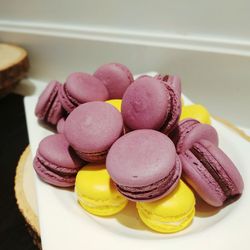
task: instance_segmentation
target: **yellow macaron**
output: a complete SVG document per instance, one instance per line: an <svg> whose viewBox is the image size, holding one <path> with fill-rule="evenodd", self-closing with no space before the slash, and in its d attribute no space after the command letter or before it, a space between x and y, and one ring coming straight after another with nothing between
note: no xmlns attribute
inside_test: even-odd
<svg viewBox="0 0 250 250"><path fill-rule="evenodd" d="M197 120L202 123L209 124L211 124L211 116L208 111L205 107L199 104L193 104L191 105L184 105L182 108L182 112L180 117L180 121L181 120L188 118L192 118Z"/></svg>
<svg viewBox="0 0 250 250"><path fill-rule="evenodd" d="M85 166L77 173L75 185L75 191L78 200L81 206L87 211L95 215L102 216L108 216L113 215L121 211L126 205L128 201L116 190L115 186L110 177L105 167L105 165L101 164L89 164Z"/></svg>
<svg viewBox="0 0 250 250"><path fill-rule="evenodd" d="M106 102L112 105L116 108L121 112L121 109L122 99L109 99L111 100L107 100Z"/></svg>
<svg viewBox="0 0 250 250"><path fill-rule="evenodd" d="M151 202L137 202L136 206L140 217L145 224L146 225L153 230L162 233L172 233L180 231L187 227L191 223L195 213L195 198L193 192L189 188L181 179L175 190L165 197L159 200Z"/></svg>

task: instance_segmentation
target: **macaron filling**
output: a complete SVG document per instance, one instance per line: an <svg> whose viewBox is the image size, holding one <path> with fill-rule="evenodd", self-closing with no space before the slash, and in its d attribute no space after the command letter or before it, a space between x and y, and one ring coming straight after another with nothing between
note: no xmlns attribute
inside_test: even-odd
<svg viewBox="0 0 250 250"><path fill-rule="evenodd" d="M165 134L169 134L174 128L177 123L178 119L180 115L179 109L178 105L179 106L177 99L178 99L174 91L171 86L162 81L166 88L169 93L169 110L168 110L166 118L163 124L159 130Z"/></svg>
<svg viewBox="0 0 250 250"><path fill-rule="evenodd" d="M108 149L100 152L95 152L91 153L81 152L77 150L75 150L76 153L80 158L89 162L92 162L101 161L105 159L108 152Z"/></svg>
<svg viewBox="0 0 250 250"><path fill-rule="evenodd" d="M60 90L60 96L61 102L65 110L69 113L77 107L76 105L72 103L69 97L66 93L66 89L64 84Z"/></svg>
<svg viewBox="0 0 250 250"><path fill-rule="evenodd" d="M46 121L54 125L56 125L58 121L63 115L63 110L62 105L58 97L58 95L56 95L52 103L50 109L49 107L49 112L47 112L45 120Z"/></svg>
<svg viewBox="0 0 250 250"><path fill-rule="evenodd" d="M224 203L228 201L233 200L239 196L239 193L237 187L220 164L207 149L203 145L199 143L195 143L191 149L190 150L194 156L198 159L210 174L219 186L221 190L225 196L226 197Z"/></svg>
<svg viewBox="0 0 250 250"><path fill-rule="evenodd" d="M71 169L73 168L67 168L59 166L56 165L48 161L38 153L37 152L36 159L36 160L48 170L53 172L61 176L70 176L68 177L74 176L76 175L78 171L81 167L80 165L79 168Z"/></svg>
<svg viewBox="0 0 250 250"><path fill-rule="evenodd" d="M123 185L116 184L119 191L125 196L129 199L134 200L132 199L139 200L151 200L157 198L158 198L171 191L175 186L177 184L181 174L181 164L179 160L176 160L176 164L175 165L168 175L160 180L146 186L136 187L131 187Z"/></svg>
<svg viewBox="0 0 250 250"><path fill-rule="evenodd" d="M55 114L55 112L60 112L62 111L60 106L58 105L61 105L58 100L58 93L60 86L60 84L56 83L50 95L42 113L40 115L38 112L37 117L38 115L39 119L44 120L44 121L50 123L55 124L57 123L57 119L53 116L56 115L58 118L60 114Z"/></svg>
<svg viewBox="0 0 250 250"><path fill-rule="evenodd" d="M36 157L34 160L34 168L40 178L46 182L56 186L66 187L69 186L73 186L75 182L76 174L77 173L64 173L53 170L47 166L47 165L42 162Z"/></svg>

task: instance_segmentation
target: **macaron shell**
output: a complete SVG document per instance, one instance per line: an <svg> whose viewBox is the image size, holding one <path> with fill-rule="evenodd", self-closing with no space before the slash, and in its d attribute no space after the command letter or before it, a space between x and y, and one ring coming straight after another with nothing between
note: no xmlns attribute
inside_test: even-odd
<svg viewBox="0 0 250 250"><path fill-rule="evenodd" d="M145 77L137 80L132 83L127 89L124 95L122 103L122 108L121 110L125 125L131 129L160 129L167 117L169 111L170 105L170 97L168 92L164 84L160 81L150 77Z"/></svg>
<svg viewBox="0 0 250 250"><path fill-rule="evenodd" d="M218 135L215 129L211 126L207 124L199 124L186 135L182 145L181 152L185 152L187 150L191 148L194 143L199 141L201 140L205 140L209 141L213 144L217 146L218 146Z"/></svg>
<svg viewBox="0 0 250 250"><path fill-rule="evenodd" d="M48 136L41 141L39 145L38 152L44 158L49 162L56 167L61 168L72 169L76 169L80 168L83 164L83 162L78 158L74 152L70 147L68 142L65 138L63 134L54 134L56 135L52 135Z"/></svg>
<svg viewBox="0 0 250 250"><path fill-rule="evenodd" d="M182 175L186 182L199 194L201 198L207 202L207 203L216 207L222 206L223 202L226 198L217 182L214 179L205 168L189 150L184 153L180 155L180 160L181 158L183 170Z"/></svg>
<svg viewBox="0 0 250 250"><path fill-rule="evenodd" d="M194 119L183 119L178 125L169 135L169 136L174 143L176 147L176 150L178 154L182 153L191 148L194 143L201 140L202 139L210 141L215 145L217 146L218 144L218 135L215 129L211 126L207 124L202 124L198 121Z"/></svg>
<svg viewBox="0 0 250 250"><path fill-rule="evenodd" d="M100 164L89 164L78 172L76 179L75 191L78 197L80 203L84 209L93 214L101 216L107 216L115 214L122 210L127 204L127 200L116 190L115 186L110 177L104 165Z"/></svg>
<svg viewBox="0 0 250 250"><path fill-rule="evenodd" d="M116 108L109 104L104 102L90 102L81 105L71 112L67 118L65 123L64 132L65 136L73 148L78 151L82 153L97 153L102 152L109 149L113 142L119 138L122 133L123 129L123 122L121 114Z"/></svg>
<svg viewBox="0 0 250 250"><path fill-rule="evenodd" d="M126 66L118 63L109 63L111 64L106 64L99 67L94 74L94 76L101 80L104 84L108 90L109 94L109 98L114 99L118 99L122 98L124 93L129 85L133 82L133 76L132 74Z"/></svg>
<svg viewBox="0 0 250 250"><path fill-rule="evenodd" d="M203 140L200 141L200 142L209 152L220 164L223 168L224 170L227 174L230 180L234 183L237 188L237 192L235 193L242 193L242 192L244 188L244 183L241 175L239 171L230 158L219 148L209 141Z"/></svg>
<svg viewBox="0 0 250 250"><path fill-rule="evenodd" d="M36 172L40 178L42 180L45 182L58 187L70 187L74 186L75 182L75 176L71 175L72 176L62 175L61 175L52 171L47 168L39 161L37 157L35 157L33 165Z"/></svg>
<svg viewBox="0 0 250 250"><path fill-rule="evenodd" d="M58 93L57 96L56 96L52 105L48 113L47 120L47 122L52 124L55 125L56 125L58 121L62 118L64 114L64 110L59 98ZM61 87L62 86L58 87L61 88Z"/></svg>
<svg viewBox="0 0 250 250"><path fill-rule="evenodd" d="M169 84L174 90L176 94L180 96L181 94L181 80L179 76L173 75L159 75L161 74L154 76L154 78L161 80Z"/></svg>
<svg viewBox="0 0 250 250"><path fill-rule="evenodd" d="M62 116L64 111L61 103L59 99L58 94L59 91L62 86L58 81L51 81L47 86L39 97L37 104L35 108L35 114L39 119L44 121L45 122L55 125Z"/></svg>
<svg viewBox="0 0 250 250"><path fill-rule="evenodd" d="M63 134L64 130L65 120L65 118L62 118L58 121L57 126L57 132Z"/></svg>
<svg viewBox="0 0 250 250"><path fill-rule="evenodd" d="M194 104L190 105L186 105L182 107L182 111L181 115L180 120L183 120L187 118L192 118L198 120L200 123L209 124L210 126L211 122L211 116L208 111L204 106L197 104Z"/></svg>
<svg viewBox="0 0 250 250"><path fill-rule="evenodd" d="M80 72L76 72L69 75L66 81L65 86L67 93L72 99L81 104L86 102L93 101L104 101L108 99L109 97L108 91L106 87L104 85L102 81L101 81L97 78L96 77L86 73Z"/></svg>
<svg viewBox="0 0 250 250"><path fill-rule="evenodd" d="M175 190L168 195L163 198L153 202L139 202L136 204L140 217L144 223L152 229L158 232L165 233L171 233L183 230L185 228L190 224L194 216L195 212L195 200L194 196L192 192L181 179Z"/></svg>
<svg viewBox="0 0 250 250"><path fill-rule="evenodd" d="M39 119L43 119L48 109L58 90L58 82L56 81L51 81L46 87L42 93L39 97L37 104L35 108L35 114Z"/></svg>
<svg viewBox="0 0 250 250"><path fill-rule="evenodd" d="M167 135L177 126L178 122L181 112L181 95L175 91L171 85L167 82L163 82L170 96L170 105L169 103L170 108L168 112L165 120L160 130L161 131Z"/></svg>
<svg viewBox="0 0 250 250"><path fill-rule="evenodd" d="M207 160L219 177L213 177L210 173L205 167L200 160L195 157L194 154L189 151L185 152L185 154L180 155L183 167L183 176L187 181L206 202L211 205L218 207L223 205L228 199L231 200L235 198L234 196L238 196L242 193L244 185L242 178L239 172L233 163L225 154L225 153L209 141L202 140L198 143L194 144L195 147L200 149L198 150L202 152L202 156ZM227 188L227 194L223 192L221 185L225 185Z"/></svg>
<svg viewBox="0 0 250 250"><path fill-rule="evenodd" d="M175 165L176 161L176 154L174 145L168 137L158 131L143 129L139 130L133 131L119 138L111 147L107 156L106 165L108 171L114 181L120 185L132 187L137 187L146 186L160 180L169 174Z"/></svg>

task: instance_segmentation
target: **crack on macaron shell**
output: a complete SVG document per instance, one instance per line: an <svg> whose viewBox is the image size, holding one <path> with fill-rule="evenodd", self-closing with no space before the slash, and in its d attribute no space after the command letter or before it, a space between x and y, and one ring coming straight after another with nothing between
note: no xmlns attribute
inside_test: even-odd
<svg viewBox="0 0 250 250"><path fill-rule="evenodd" d="M173 190L175 186L176 186L181 175L181 163L178 156L177 156L175 165L168 175L160 180L154 183L150 184L146 186L136 187L132 187L116 184L117 187L120 192L126 197L131 200L145 200L143 201L151 200L162 197L164 195L166 195Z"/></svg>
<svg viewBox="0 0 250 250"><path fill-rule="evenodd" d="M170 85L163 81L160 81L163 83L167 90L169 94L170 98L168 108L169 106L169 109L166 114L166 118L161 127L159 130L165 134L167 135L168 134L174 129L177 124L178 120L180 116L180 102L178 102L178 97L173 89Z"/></svg>
<svg viewBox="0 0 250 250"><path fill-rule="evenodd" d="M213 156L203 145L199 143L195 143L193 147L190 150L203 165L215 180L218 184L222 190L225 196L230 199L231 196L235 196L233 194L237 193L237 188L236 186L223 168L220 164ZM214 163L215 164L211 164L210 162Z"/></svg>

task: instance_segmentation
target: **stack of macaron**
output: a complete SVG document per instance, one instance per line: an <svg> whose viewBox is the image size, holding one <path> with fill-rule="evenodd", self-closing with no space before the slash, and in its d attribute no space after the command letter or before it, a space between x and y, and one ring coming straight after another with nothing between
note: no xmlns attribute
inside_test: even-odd
<svg viewBox="0 0 250 250"><path fill-rule="evenodd" d="M182 106L180 78L176 76L162 75L151 76L143 75L134 80L131 72L126 66L116 63L104 64L97 69L93 75L80 72L70 74L64 84L54 81L50 82L39 98L36 108L35 113L39 120L56 128L57 133L43 139L40 143L34 161L34 168L41 179L50 184L60 187L75 187L75 192L79 203L87 212L100 216L108 216L116 214L125 208L128 201L135 202L138 213L142 221L152 230L163 233L172 233L182 230L192 223L195 213L195 197L194 192L210 205L217 207L222 207L236 200L241 194L243 190L243 181L239 172L233 163L218 146L218 136L216 130L212 127L209 112L201 105Z"/></svg>

